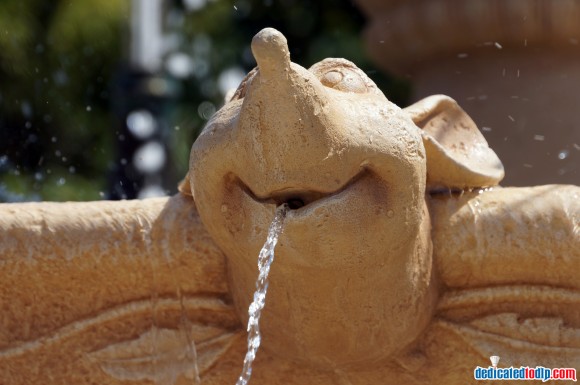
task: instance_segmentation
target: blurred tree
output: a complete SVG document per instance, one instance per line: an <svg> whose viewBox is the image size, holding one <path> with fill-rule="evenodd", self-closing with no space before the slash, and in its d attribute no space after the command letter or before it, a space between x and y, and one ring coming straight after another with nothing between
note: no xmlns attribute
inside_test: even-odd
<svg viewBox="0 0 580 385"><path fill-rule="evenodd" d="M99 199L111 154L113 133L109 129L109 81L122 51L122 33L127 15L126 3L115 0L86 0L82 2L27 0L3 0L0 4L0 139L0 193L12 198L33 199L69 200Z"/></svg>
<svg viewBox="0 0 580 385"><path fill-rule="evenodd" d="M99 199L106 195L107 178L120 160L114 153L119 135L110 110L123 101L110 96L115 75L126 60L129 42L129 1L109 0L89 0L79 1L3 0L0 4L0 137L0 200L78 200ZM382 76L370 64L363 51L360 35L364 19L349 0L323 0L315 2L304 0L167 0L164 22L166 52L163 76L172 79L179 90L179 97L164 110L170 131L168 138L171 154L170 167L174 176L166 193L173 193L179 176L186 175L190 146L207 120L223 103L224 95L255 65L249 45L254 34L264 27L271 26L283 32L289 40L292 60L306 67L326 57L346 57L367 72L392 101L405 103L408 88L400 81Z"/></svg>

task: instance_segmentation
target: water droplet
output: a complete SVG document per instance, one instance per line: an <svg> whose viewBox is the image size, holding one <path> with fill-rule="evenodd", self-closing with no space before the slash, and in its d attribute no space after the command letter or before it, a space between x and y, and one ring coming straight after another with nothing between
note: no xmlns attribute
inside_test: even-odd
<svg viewBox="0 0 580 385"><path fill-rule="evenodd" d="M66 179L62 177L57 180L56 185L60 187L61 186L62 186L66 183Z"/></svg>
<svg viewBox="0 0 580 385"><path fill-rule="evenodd" d="M388 210L387 213L387 217L391 218L395 215L394 214L393 210Z"/></svg>
<svg viewBox="0 0 580 385"><path fill-rule="evenodd" d="M559 152L558 157L561 160L563 160L567 158L569 154L569 151L567 150L563 150Z"/></svg>
<svg viewBox="0 0 580 385"><path fill-rule="evenodd" d="M86 111L89 112L93 109L92 108L90 105L86 107Z"/></svg>

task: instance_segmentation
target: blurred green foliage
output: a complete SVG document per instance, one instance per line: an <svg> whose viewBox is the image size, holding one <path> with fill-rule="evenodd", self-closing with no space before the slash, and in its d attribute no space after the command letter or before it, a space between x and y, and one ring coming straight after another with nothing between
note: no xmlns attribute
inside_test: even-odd
<svg viewBox="0 0 580 385"><path fill-rule="evenodd" d="M117 137L114 106L121 102L111 97L112 83L126 59L130 44L129 25L131 8L129 0L56 0L49 2L38 0L1 0L0 5L0 200L85 200L100 199L107 188L107 178L114 163ZM252 36L264 27L271 26L283 32L289 41L292 60L306 67L326 57L345 57L367 72L391 100L404 104L408 89L404 83L381 75L369 62L363 51L360 35L365 21L354 5L346 0L308 1L304 0L198 0L167 3L164 25L170 51L185 54L191 58L192 70L189 76L175 80L180 91L177 99L172 100L166 117L170 131L171 164L176 178L168 192L174 193L177 177L186 174L190 146L212 112L223 104L224 95L219 85L225 72L241 73L249 71L255 65L249 46Z"/></svg>
<svg viewBox="0 0 580 385"><path fill-rule="evenodd" d="M85 0L81 2L28 0L3 0L0 5L0 191L13 197L21 193L24 199L71 200L99 199L99 192L105 185L106 170L114 149L110 118L109 80L120 58L128 10L127 2L113 0Z"/></svg>

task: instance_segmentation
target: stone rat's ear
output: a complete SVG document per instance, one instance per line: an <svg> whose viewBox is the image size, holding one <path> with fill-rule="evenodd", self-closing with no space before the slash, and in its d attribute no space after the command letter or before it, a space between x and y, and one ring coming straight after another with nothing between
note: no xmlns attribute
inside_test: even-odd
<svg viewBox="0 0 580 385"><path fill-rule="evenodd" d="M192 194L190 182L189 172L188 172L183 180L179 183L178 187L178 191L183 194L187 196L192 196Z"/></svg>
<svg viewBox="0 0 580 385"><path fill-rule="evenodd" d="M426 98L404 109L409 114L416 125L422 129L422 135L427 157L427 191L432 192L441 189L463 189L493 186L498 184L504 177L503 165L493 150L489 146L473 121L468 115L452 98L442 95L435 95Z"/></svg>

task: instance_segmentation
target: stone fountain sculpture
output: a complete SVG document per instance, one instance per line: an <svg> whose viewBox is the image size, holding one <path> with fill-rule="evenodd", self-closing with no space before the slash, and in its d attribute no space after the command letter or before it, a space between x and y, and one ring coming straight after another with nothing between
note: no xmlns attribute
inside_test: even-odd
<svg viewBox="0 0 580 385"><path fill-rule="evenodd" d="M192 148L190 170L179 195L169 198L114 202L6 204L0 207L0 382L4 384L191 384L235 384L245 353L245 322L256 276L256 258L277 205L288 202L295 208L287 214L271 274L271 283L261 324L263 338L250 383L257 384L462 384L472 382L475 366L488 366L490 355L501 356L501 365L580 368L580 187L555 185L526 188L500 188L504 168L467 114L448 96L432 96L404 110L389 102L368 77L352 63L342 59L326 59L307 70L291 62L286 40L280 32L267 28L256 35L251 46L259 67L250 72L230 101L211 120Z"/></svg>

